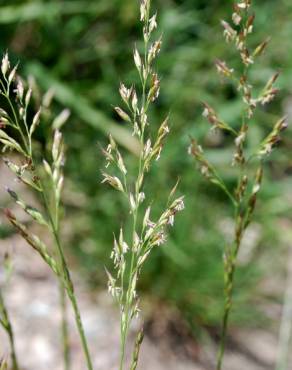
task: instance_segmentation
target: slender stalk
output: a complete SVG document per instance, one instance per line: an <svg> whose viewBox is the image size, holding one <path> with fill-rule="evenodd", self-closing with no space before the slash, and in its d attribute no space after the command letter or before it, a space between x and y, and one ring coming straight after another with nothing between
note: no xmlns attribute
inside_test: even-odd
<svg viewBox="0 0 292 370"><path fill-rule="evenodd" d="M15 345L14 334L8 311L5 305L1 290L0 291L0 323L6 332L8 336L10 345L12 369L15 370L19 370L18 362L16 352Z"/></svg>
<svg viewBox="0 0 292 370"><path fill-rule="evenodd" d="M68 326L67 313L66 292L64 285L60 281L59 286L59 294L60 298L61 316L62 314L61 323L61 330L62 342L63 352L64 368L65 370L69 370L70 368L70 346L69 337Z"/></svg>
<svg viewBox="0 0 292 370"><path fill-rule="evenodd" d="M224 293L225 299L220 342L217 357L217 365L216 369L221 370L223 365L223 360L225 352L226 342L227 333L230 314L232 308L233 302L234 278L236 267L237 258L240 247L243 234L244 230L244 222L247 216L248 210L243 211L246 215L243 218L241 215L241 210L243 207L241 196L236 201L236 206L233 202L234 210L235 227L234 230L234 240L232 248L226 248L224 259ZM240 166L240 175L238 179L237 189L240 189L242 179L244 175L246 168L245 161Z"/></svg>
<svg viewBox="0 0 292 370"><path fill-rule="evenodd" d="M13 370L18 370L19 368L16 353L15 346L14 335L11 324L9 323L7 327L7 330L9 338L11 350L11 356L12 366Z"/></svg>
<svg viewBox="0 0 292 370"><path fill-rule="evenodd" d="M289 246L287 262L287 277L285 295L282 316L280 328L278 348L277 362L276 366L276 370L288 370L289 362L289 351L292 333L292 247Z"/></svg>
<svg viewBox="0 0 292 370"><path fill-rule="evenodd" d="M90 354L89 349L82 322L79 307L75 295L73 283L70 274L65 257L63 251L57 231L56 231L53 222L52 224L53 232L55 240L58 250L61 261L62 267L62 271L65 284L65 288L68 295L69 300L71 301L72 307L74 312L75 320L80 337L83 350L86 359L87 365L88 370L93 370L93 367Z"/></svg>
<svg viewBox="0 0 292 370"><path fill-rule="evenodd" d="M59 291L61 314L61 335L63 352L64 370L70 370L70 348L68 328L67 310L66 295L66 288L63 282L59 280ZM39 180L39 186L42 191L42 195L47 214L49 215L50 225L51 223L51 228L55 230L54 234L58 235L59 240L59 203L55 199L55 204L54 211L51 210L46 196L45 194L45 190L42 184L41 180ZM61 261L66 257L60 257ZM58 252L60 256L60 252L58 247Z"/></svg>
<svg viewBox="0 0 292 370"><path fill-rule="evenodd" d="M71 288L67 288L67 293L72 305L74 311L75 319L80 336L82 345L86 360L88 370L93 370L93 367L89 350L83 326L79 309L77 301L74 292L73 286L69 287Z"/></svg>
<svg viewBox="0 0 292 370"><path fill-rule="evenodd" d="M224 292L225 298L224 311L222 323L221 335L218 353L217 360L217 365L216 369L221 370L222 368L224 355L225 353L226 339L230 314L233 302L234 275L235 271L235 263L232 257L231 261L227 262L228 266L226 266L225 273L225 285Z"/></svg>
<svg viewBox="0 0 292 370"><path fill-rule="evenodd" d="M132 288L133 290L134 276L133 271L135 263L135 254L133 250L131 252L131 261L129 275L129 279L128 288L126 293L127 299L126 298L125 315L125 324L123 328L123 321L121 317L121 321L122 334L121 343L120 365L119 370L123 370L124 366L125 353L128 334L130 322L130 312L133 300L131 292ZM136 229L138 210L138 205L136 209L133 213L133 230L132 245L134 245L134 240ZM139 176L141 171L141 166L139 166ZM136 198L137 196L137 190L136 192Z"/></svg>
<svg viewBox="0 0 292 370"><path fill-rule="evenodd" d="M73 283L70 274L61 243L58 230L56 228L50 209L48 201L46 197L44 189L40 181L39 185L42 190L42 194L44 203L48 214L49 220L57 249L59 255L64 282L64 287L68 295L69 300L71 301L72 307L74 312L75 320L81 341L82 346L84 354L86 359L87 365L88 370L93 370L93 367L87 341L84 330L81 318L80 312L77 301L75 296Z"/></svg>

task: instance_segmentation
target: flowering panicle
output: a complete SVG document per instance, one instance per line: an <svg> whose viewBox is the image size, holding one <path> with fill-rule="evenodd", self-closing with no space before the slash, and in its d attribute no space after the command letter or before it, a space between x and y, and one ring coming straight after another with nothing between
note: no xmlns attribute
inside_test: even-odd
<svg viewBox="0 0 292 370"><path fill-rule="evenodd" d="M250 13L251 2L243 1L243 2L235 3L232 16L232 20L233 26L229 23L225 21L221 21L223 28L223 32L227 42L232 42L238 52L244 68L244 73L240 76L236 76L233 69L228 67L224 61L216 61L216 67L219 73L230 79L236 83L238 90L242 95L242 99L246 106L247 118L251 118L258 103L263 105L273 100L278 91L272 86L275 81L264 89L260 96L256 97L252 97L252 85L249 83L247 74L250 67L255 63L255 59L263 53L270 39L265 40L252 51L250 49L248 45L248 37L253 31L254 27L255 15Z"/></svg>
<svg viewBox="0 0 292 370"><path fill-rule="evenodd" d="M203 115L214 128L227 131L234 137L234 145L235 149L233 157L232 166L239 167L237 185L230 190L213 165L207 160L201 147L193 139L190 147L189 152L195 159L203 176L223 190L229 198L233 205L235 214L234 240L232 246L227 246L224 252L225 305L221 341L218 355L217 370L221 370L225 346L225 341L230 311L232 306L234 273L236 268L236 260L244 233L251 221L255 210L257 198L261 187L263 175L263 159L270 154L274 147L281 139L280 135L287 127L287 118L282 118L277 122L272 130L255 149L252 154L246 149L246 143L252 119L257 108L272 102L279 90L274 86L280 74L276 72L268 81L258 96L253 93L253 87L250 81L248 73L258 57L263 54L270 39L265 40L253 50L249 47L248 37L252 34L254 27L255 15L250 12L251 0L236 1L233 8L232 23L221 21L224 36L227 42L233 44L241 62L243 72L234 70L224 61L216 59L215 66L219 74L230 81L237 89L243 104L242 116L240 129L235 128L219 118L215 110L206 103L204 103ZM255 158L258 162L255 171L254 166Z"/></svg>
<svg viewBox="0 0 292 370"><path fill-rule="evenodd" d="M93 370L78 306L72 282L61 242L60 229L60 205L64 179L63 173L64 159L64 148L62 136L60 129L69 117L70 113L66 108L53 121L53 139L49 159L44 158L41 162L34 156L33 136L42 118L42 112L47 110L52 100L52 92L48 92L44 98L42 104L32 117L30 113L33 109L33 89L16 74L17 67L11 69L8 56L6 53L2 60L1 68L0 91L7 104L6 110L0 108L0 142L2 146L2 152L6 152L6 157L3 159L8 168L12 171L18 180L35 192L40 200L40 209L31 206L12 189L7 188L8 193L13 201L27 213L33 221L45 227L51 235L54 252L36 235L30 232L29 228L20 222L10 210L5 210L5 214L8 220L24 239L39 255L50 268L60 282L61 307L63 316L62 331L65 368L68 368L69 360L69 352L66 323L66 306L65 295L66 293L72 305L87 364L88 370ZM10 159L8 154L12 151L18 153L17 159ZM10 130L6 130L8 126Z"/></svg>
<svg viewBox="0 0 292 370"><path fill-rule="evenodd" d="M153 41L153 33L157 27L157 14L150 15L150 0L142 0L140 7L140 17L143 27L144 50L142 52L135 47L133 55L134 63L140 79L140 86L127 86L121 82L119 92L123 103L122 107L116 106L115 110L120 118L131 126L132 134L137 137L140 143L140 150L138 164L138 171L134 184L130 182L134 174L129 174L122 155L112 137L107 147L101 150L105 156L107 172L103 172L103 182L108 184L115 189L123 193L127 200L133 224L132 235L130 241L125 241L122 227L118 238L114 238L114 244L111 256L116 272L114 277L107 270L109 291L117 301L120 307L121 323L121 347L120 370L124 369L124 359L129 327L133 318L139 314L139 303L137 291L137 284L143 265L153 248L160 246L166 242L167 227L173 225L175 215L184 208L182 196L169 203L166 209L156 221L150 219L150 206L144 205L149 196L144 194L144 184L146 175L155 161L159 160L165 140L170 131L167 117L157 129L155 137L151 137L148 127L150 123L148 111L150 106L158 98L160 90L160 79L154 67L154 63L160 51L162 43L161 37ZM137 363L137 357L133 356L135 363Z"/></svg>

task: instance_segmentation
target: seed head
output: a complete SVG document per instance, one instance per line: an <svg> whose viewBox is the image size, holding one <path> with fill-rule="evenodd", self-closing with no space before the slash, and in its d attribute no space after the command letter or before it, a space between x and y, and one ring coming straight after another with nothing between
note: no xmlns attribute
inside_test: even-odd
<svg viewBox="0 0 292 370"><path fill-rule="evenodd" d="M22 82L21 79L18 79L18 81L17 86L15 91L19 100L22 101L24 94L24 87Z"/></svg>
<svg viewBox="0 0 292 370"><path fill-rule="evenodd" d="M5 53L2 59L1 69L3 76L6 76L6 74L10 67L10 63L8 57L8 53Z"/></svg>
<svg viewBox="0 0 292 370"><path fill-rule="evenodd" d="M241 23L242 18L240 14L238 12L234 12L232 15L232 19L234 24L237 26Z"/></svg>
<svg viewBox="0 0 292 370"><path fill-rule="evenodd" d="M143 150L143 158L146 159L147 159L147 157L151 154L152 150L152 146L151 141L152 140L148 139Z"/></svg>
<svg viewBox="0 0 292 370"><path fill-rule="evenodd" d="M9 75L8 79L9 85L14 79L16 74L17 68L17 66L15 66Z"/></svg>
<svg viewBox="0 0 292 370"><path fill-rule="evenodd" d="M134 113L137 113L138 111L138 100L137 95L135 90L134 89L132 95L132 99L131 103Z"/></svg>
<svg viewBox="0 0 292 370"><path fill-rule="evenodd" d="M157 13L156 13L150 18L149 23L149 33L153 33L152 32L156 27L157 29L157 24L156 20L157 16Z"/></svg>
<svg viewBox="0 0 292 370"><path fill-rule="evenodd" d="M229 23L223 20L222 19L221 23L224 29L224 31L223 33L225 38L227 42L230 42L234 40L237 34L237 32L231 27Z"/></svg>
<svg viewBox="0 0 292 370"><path fill-rule="evenodd" d="M245 66L248 66L254 63L254 61L252 57L249 53L248 49L244 47L241 52L240 54L241 56L242 61Z"/></svg>
<svg viewBox="0 0 292 370"><path fill-rule="evenodd" d="M149 101L154 101L158 98L160 89L160 80L158 79L158 75L155 73L152 74L151 82L151 86L149 91L148 96Z"/></svg>
<svg viewBox="0 0 292 370"><path fill-rule="evenodd" d="M233 73L234 71L235 70L228 67L227 68L226 62L222 61L218 59L215 61L215 65L218 72L219 73L226 77L230 77Z"/></svg>
<svg viewBox="0 0 292 370"><path fill-rule="evenodd" d="M117 113L124 121L131 122L131 120L130 116L119 107L118 106L114 108Z"/></svg>
<svg viewBox="0 0 292 370"><path fill-rule="evenodd" d="M62 133L58 130L56 130L54 136L52 151L52 155L54 163L55 162L57 162L59 157L61 146L62 137Z"/></svg>
<svg viewBox="0 0 292 370"><path fill-rule="evenodd" d="M53 129L56 130L60 130L62 126L66 123L69 118L71 113L69 109L64 109L54 120L52 124Z"/></svg>
<svg viewBox="0 0 292 370"><path fill-rule="evenodd" d="M141 73L142 61L139 53L136 47L134 50L134 60L136 67L139 72L140 73Z"/></svg>
<svg viewBox="0 0 292 370"><path fill-rule="evenodd" d="M123 230L124 229L120 228L119 241L119 245L123 254L127 253L127 252L129 249L129 247L127 243L125 242L123 234Z"/></svg>
<svg viewBox="0 0 292 370"><path fill-rule="evenodd" d="M148 12L149 8L149 0L141 0L140 9L140 20L143 21L146 19L146 16Z"/></svg>
<svg viewBox="0 0 292 370"><path fill-rule="evenodd" d="M120 94L121 97L126 104L128 103L132 92L132 88L126 88L126 86L122 83L121 82L119 90Z"/></svg>
<svg viewBox="0 0 292 370"><path fill-rule="evenodd" d="M239 2L241 3L237 3L237 7L240 9L244 10L248 10L251 4L251 0L247 0L243 1Z"/></svg>
<svg viewBox="0 0 292 370"><path fill-rule="evenodd" d="M162 42L160 37L160 39L154 42L151 46L148 53L148 63L151 64L152 62L156 57L160 51Z"/></svg>
<svg viewBox="0 0 292 370"><path fill-rule="evenodd" d="M260 44L255 50L253 54L253 57L256 57L262 55L266 48L270 40L270 38L268 38Z"/></svg>
<svg viewBox="0 0 292 370"><path fill-rule="evenodd" d="M122 184L119 178L118 177L109 175L105 173L102 174L104 178L101 183L107 183L113 187L114 188L122 192L124 192L124 189Z"/></svg>
<svg viewBox="0 0 292 370"><path fill-rule="evenodd" d="M150 213L151 211L151 207L148 207L145 212L144 218L143 221L143 227L144 229L148 226Z"/></svg>
<svg viewBox="0 0 292 370"><path fill-rule="evenodd" d="M125 166L123 158L118 150L117 151L116 153L117 157L117 164L120 171L125 175L127 174L127 170Z"/></svg>

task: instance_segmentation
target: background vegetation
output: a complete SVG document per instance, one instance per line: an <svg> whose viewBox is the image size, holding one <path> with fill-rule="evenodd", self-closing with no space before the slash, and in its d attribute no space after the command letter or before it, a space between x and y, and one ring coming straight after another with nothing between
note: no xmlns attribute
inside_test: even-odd
<svg viewBox="0 0 292 370"><path fill-rule="evenodd" d="M106 279L103 266L109 264L109 256L112 244L112 230L118 230L125 216L126 208L121 199L110 189L100 186L101 177L99 171L104 161L97 144L105 145L110 130L123 145L125 154L135 151L135 143L123 123L118 121L112 107L119 102L118 87L120 81L127 82L136 78L132 65L132 51L134 42L138 39L137 18L138 11L137 2L132 0L115 0L37 1L12 0L0 2L0 46L3 53L8 48L12 62L20 61L20 69L24 75L33 75L42 91L53 87L56 99L55 110L59 111L65 106L72 110L71 118L64 131L67 148L67 190L65 196L67 247L83 276L93 288L105 287ZM230 167L231 151L227 142L219 134L210 134L208 125L201 116L201 101L209 101L221 116L237 125L239 121L238 101L235 92L218 77L213 66L215 58L233 60L223 40L219 20L230 16L230 1L172 0L156 0L164 42L158 67L162 78L162 88L159 102L153 114L158 124L166 114L170 113L172 130L159 167L155 168L148 186L157 203L164 203L167 196L164 188L171 188L180 177L180 192L186 195L186 210L178 217L167 246L158 249L147 263L146 272L140 286L151 300L150 313L157 307L166 306L178 310L194 330L204 327L217 329L222 315L223 295L222 249L230 227L230 211L223 193L207 185L196 170L195 165L187 153L190 134L202 141L210 159L220 167L227 183L235 181ZM237 324L261 325L266 320L255 312L254 306L279 298L278 294L270 296L259 292L259 283L279 270L284 271L285 246L282 242L281 220L291 220L291 158L292 134L288 129L281 149L272 154L267 164L269 171L265 178L254 225L250 230L238 276L232 320ZM269 131L275 121L275 114L292 111L291 88L292 84L291 29L292 5L291 0L255 0L256 18L255 46L268 35L272 36L269 48L261 62L261 68L253 71L255 85L264 83L274 70L282 69L279 85L282 91L270 108L259 115L253 129L252 140ZM46 139L46 125L39 133L39 142L43 145Z"/></svg>

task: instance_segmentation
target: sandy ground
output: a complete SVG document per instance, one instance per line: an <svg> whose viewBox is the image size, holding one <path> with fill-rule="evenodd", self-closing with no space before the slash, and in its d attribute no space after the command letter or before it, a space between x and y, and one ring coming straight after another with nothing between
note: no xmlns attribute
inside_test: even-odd
<svg viewBox="0 0 292 370"><path fill-rule="evenodd" d="M7 249L13 250L14 270L9 286L5 292L5 296L15 330L17 351L23 369L32 370L62 369L62 361L59 349L59 325L60 321L58 287L54 278L48 268L30 248L16 235L2 242L1 253ZM95 369L106 370L117 370L118 366L119 332L119 326L118 315L107 292L101 292L93 296L80 281L76 280L76 286L85 328L89 341L94 360ZM237 344L235 349L228 351L225 362L225 370L266 370L274 368L277 346L277 336L267 332L258 330L254 331L246 330L234 335ZM210 344L200 350L199 362L195 363L177 352L162 338L154 343L146 336L142 349L140 363L138 368L142 370L189 370L205 370L213 368L214 350ZM72 359L72 370L78 370L85 369L83 357L74 322L71 318L70 324ZM1 331L0 338L2 356L8 353L8 346L6 337Z"/></svg>

